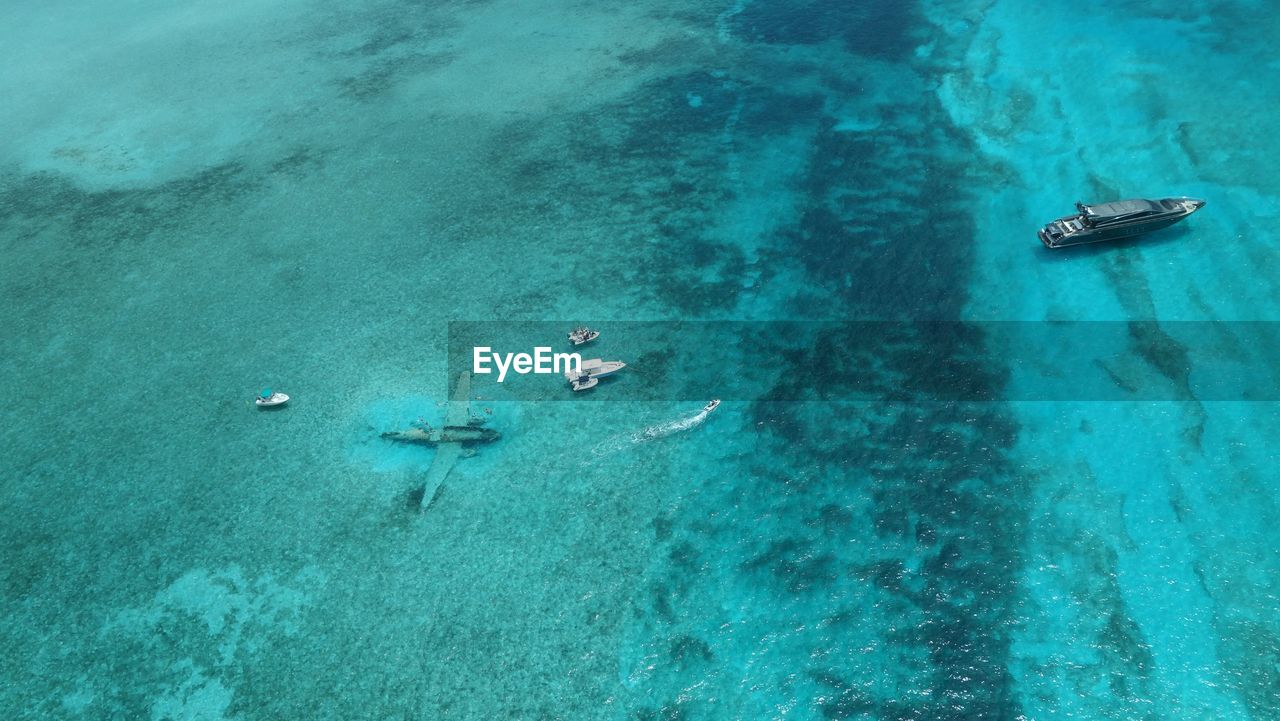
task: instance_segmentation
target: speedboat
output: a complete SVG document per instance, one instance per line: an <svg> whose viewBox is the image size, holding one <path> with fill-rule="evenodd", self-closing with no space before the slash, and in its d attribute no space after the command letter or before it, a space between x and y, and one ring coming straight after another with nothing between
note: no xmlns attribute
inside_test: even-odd
<svg viewBox="0 0 1280 721"><path fill-rule="evenodd" d="M289 401L290 397L286 394L279 392L274 392L269 388L262 391L255 399L255 404L260 407L270 407L279 406Z"/></svg>
<svg viewBox="0 0 1280 721"><path fill-rule="evenodd" d="M584 344L594 340L599 337L600 332L585 326L580 326L568 333L568 339L575 346Z"/></svg>
<svg viewBox="0 0 1280 721"><path fill-rule="evenodd" d="M572 370L565 372L566 378L571 379L576 375L583 374L596 378L605 377L614 373L626 367L625 363L621 361L604 361L599 358L581 361L580 369L577 374Z"/></svg>
<svg viewBox="0 0 1280 721"><path fill-rule="evenodd" d="M595 387L599 383L599 379L588 374L583 373L569 378L571 389L576 392L588 390Z"/></svg>
<svg viewBox="0 0 1280 721"><path fill-rule="evenodd" d="M1131 237L1167 227L1180 221L1204 206L1205 200L1183 197L1173 197L1158 200L1138 199L1122 200L1092 205L1076 202L1077 214L1056 219L1039 230L1038 235L1045 247L1055 248Z"/></svg>
<svg viewBox="0 0 1280 721"><path fill-rule="evenodd" d="M712 399L703 409L703 413L709 413L714 410L720 405L721 401L718 399Z"/></svg>

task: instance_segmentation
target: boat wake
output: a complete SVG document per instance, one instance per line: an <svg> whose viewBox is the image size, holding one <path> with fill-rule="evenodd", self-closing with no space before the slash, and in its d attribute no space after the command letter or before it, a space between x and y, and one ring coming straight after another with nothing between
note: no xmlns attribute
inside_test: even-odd
<svg viewBox="0 0 1280 721"><path fill-rule="evenodd" d="M711 411L704 407L695 414L665 423L649 426L638 432L630 435L619 435L606 439L594 447L591 451L591 455L598 458L607 455L647 442L662 438L691 429L703 423Z"/></svg>
<svg viewBox="0 0 1280 721"><path fill-rule="evenodd" d="M689 417L658 425L650 426L632 436L633 443L640 443L661 438L693 428L704 422L710 413L704 409Z"/></svg>

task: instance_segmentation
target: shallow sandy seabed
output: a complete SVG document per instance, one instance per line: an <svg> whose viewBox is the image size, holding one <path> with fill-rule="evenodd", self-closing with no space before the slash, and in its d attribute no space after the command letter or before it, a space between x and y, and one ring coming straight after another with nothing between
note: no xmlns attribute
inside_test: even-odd
<svg viewBox="0 0 1280 721"><path fill-rule="evenodd" d="M505 439L463 459L427 513L408 509L432 451L389 447L376 434L443 411L447 320L732 318L1271 319L1278 314L1272 247L1277 147L1263 120L1275 91L1266 21L1237 10L1010 3L756 3L369 3L337 9L312 3L6 8L0 38L14 60L1 69L0 242L4 242L0 441L4 450L0 644L0 705L12 718L941 718L958 708L973 718L1270 718L1276 707L1275 431L1274 403L1098 403L953 406L730 402L697 425L691 403L486 403ZM1210 206L1163 240L1046 255L1031 231L1080 196L1201 194ZM1082 15L1106 18L1098 42L1046 43ZM246 401L264 383L295 395L285 412L257 413ZM1137 356L1126 373L1160 373Z"/></svg>

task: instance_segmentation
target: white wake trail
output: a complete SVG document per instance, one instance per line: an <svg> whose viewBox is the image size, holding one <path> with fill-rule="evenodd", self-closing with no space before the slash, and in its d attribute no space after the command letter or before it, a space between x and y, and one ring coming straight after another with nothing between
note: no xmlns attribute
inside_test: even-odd
<svg viewBox="0 0 1280 721"><path fill-rule="evenodd" d="M590 454L597 458L629 448L639 444L669 436L695 427L703 423L710 413L705 408L690 416L665 423L651 426L629 436L620 434L603 440L591 449Z"/></svg>
<svg viewBox="0 0 1280 721"><path fill-rule="evenodd" d="M705 421L709 413L704 409L692 416L667 423L648 427L632 437L633 442L639 443L664 437L695 427Z"/></svg>

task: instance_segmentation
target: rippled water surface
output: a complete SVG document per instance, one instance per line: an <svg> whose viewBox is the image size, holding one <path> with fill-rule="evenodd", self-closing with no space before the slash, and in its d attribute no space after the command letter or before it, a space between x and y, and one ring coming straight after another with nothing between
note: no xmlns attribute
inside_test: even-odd
<svg viewBox="0 0 1280 721"><path fill-rule="evenodd" d="M116 2L12 4L0 10L0 248L0 517L0 710L14 719L1248 719L1280 719L1280 578L1276 403L1196 399L1206 360L1258 354L1225 321L1280 321L1276 252L1280 146L1270 122L1279 88L1271 7L1261 4L741 0L628 2ZM1149 329L1104 366L1119 387L1165 388L1176 401L806 402L804 377L700 414L705 399L624 400L625 375L594 390L591 403L474 398L471 409L504 437L463 456L424 512L415 498L435 451L385 442L379 433L446 416L450 321L742 321L850 320L1221 321L1197 344ZM1033 232L1077 201L1172 194L1206 198L1206 208L1176 228L1140 241L1048 253ZM1027 367L978 335L960 351L989 359L963 378L999 398L1038 375L1071 376L1070 363ZM700 337L679 332L643 348L606 332L594 347L603 355L628 353L626 374L677 374L672 359ZM883 379L928 379L935 360L906 348L873 368ZM249 400L265 384L294 396L285 410L259 413ZM795 342L790 361L818 351Z"/></svg>

